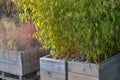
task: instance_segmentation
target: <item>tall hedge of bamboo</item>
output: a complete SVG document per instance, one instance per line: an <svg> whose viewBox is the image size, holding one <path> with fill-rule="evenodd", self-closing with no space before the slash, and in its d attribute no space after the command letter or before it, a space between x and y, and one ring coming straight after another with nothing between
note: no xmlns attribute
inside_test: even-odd
<svg viewBox="0 0 120 80"><path fill-rule="evenodd" d="M117 0L20 0L18 4L17 5L23 10L20 16L23 20L27 20L32 19L36 25L37 30L38 30L35 35L36 38L44 44L43 48L51 48L51 53L54 57L61 58L68 58L66 59L76 56L84 56L84 59L88 61L98 62L106 59L112 56L117 53L117 52L120 48L120 2Z"/></svg>

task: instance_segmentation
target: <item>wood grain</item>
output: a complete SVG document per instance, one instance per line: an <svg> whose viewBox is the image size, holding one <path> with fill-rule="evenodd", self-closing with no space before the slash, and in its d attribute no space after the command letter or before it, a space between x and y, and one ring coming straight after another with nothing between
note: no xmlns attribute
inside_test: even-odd
<svg viewBox="0 0 120 80"><path fill-rule="evenodd" d="M21 56L21 52L10 51L0 50L0 71L1 71L9 73L16 75L22 76L22 67Z"/></svg>
<svg viewBox="0 0 120 80"><path fill-rule="evenodd" d="M68 72L68 80L99 80L98 77L96 77L88 75L76 73L70 72Z"/></svg>
<svg viewBox="0 0 120 80"><path fill-rule="evenodd" d="M40 59L40 73L41 75L40 76L41 80L65 80L66 78L65 74L66 75L65 65L65 61L61 60L58 60L50 58L49 58L44 57Z"/></svg>
<svg viewBox="0 0 120 80"><path fill-rule="evenodd" d="M40 75L41 74L40 80L65 80L65 74L61 73L54 72L41 70L40 73L41 71Z"/></svg>
<svg viewBox="0 0 120 80"><path fill-rule="evenodd" d="M91 63L79 62L72 61L68 61L68 80L99 80L99 71L97 65Z"/></svg>

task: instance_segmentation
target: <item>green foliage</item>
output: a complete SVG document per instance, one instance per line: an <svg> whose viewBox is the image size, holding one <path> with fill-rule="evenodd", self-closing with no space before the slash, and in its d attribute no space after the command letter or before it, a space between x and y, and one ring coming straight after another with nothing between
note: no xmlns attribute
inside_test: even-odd
<svg viewBox="0 0 120 80"><path fill-rule="evenodd" d="M38 30L38 31L35 36L38 40L43 42L45 48L51 48L51 53L53 56L57 56L59 58L67 58L72 57L76 55L85 55L86 59L89 61L100 62L98 61L104 60L109 57L114 55L117 51L117 49L120 49L120 36L119 38L120 30L120 2L116 0L23 0L18 2L19 7L22 7L23 11L20 15L23 20L32 19L35 23ZM79 53L82 51L84 53Z"/></svg>

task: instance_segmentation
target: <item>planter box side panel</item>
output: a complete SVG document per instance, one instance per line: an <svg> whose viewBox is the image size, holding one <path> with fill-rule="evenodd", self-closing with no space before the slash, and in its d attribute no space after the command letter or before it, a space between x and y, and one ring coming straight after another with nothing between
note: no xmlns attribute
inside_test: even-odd
<svg viewBox="0 0 120 80"><path fill-rule="evenodd" d="M119 80L120 78L120 53L110 58L109 59L102 62L101 61L100 68L100 74L99 72L100 76L100 80Z"/></svg>
<svg viewBox="0 0 120 80"><path fill-rule="evenodd" d="M68 64L68 80L99 80L99 71L97 65L89 63L79 62L75 62L69 61Z"/></svg>
<svg viewBox="0 0 120 80"><path fill-rule="evenodd" d="M91 76L89 75L82 74L70 72L68 74L68 80L99 80L98 77Z"/></svg>
<svg viewBox="0 0 120 80"><path fill-rule="evenodd" d="M42 70L40 71L41 73L40 79L41 78L40 80L65 80L65 75L66 74L53 72L47 71Z"/></svg>
<svg viewBox="0 0 120 80"><path fill-rule="evenodd" d="M46 51L48 50L42 51L41 52L39 48L38 48L33 48L30 50L24 51L22 54L22 63L23 71L23 75L26 75L36 71L40 69L39 64L39 58L46 54L48 54L50 53ZM45 52L46 52L46 53L45 54Z"/></svg>
<svg viewBox="0 0 120 80"><path fill-rule="evenodd" d="M66 75L65 65L65 61L52 59L46 58L41 58L40 61L40 76L41 80L65 80L66 78L65 73Z"/></svg>
<svg viewBox="0 0 120 80"><path fill-rule="evenodd" d="M0 71L1 71L12 74L22 76L22 67L21 54L20 52L10 51L0 50Z"/></svg>

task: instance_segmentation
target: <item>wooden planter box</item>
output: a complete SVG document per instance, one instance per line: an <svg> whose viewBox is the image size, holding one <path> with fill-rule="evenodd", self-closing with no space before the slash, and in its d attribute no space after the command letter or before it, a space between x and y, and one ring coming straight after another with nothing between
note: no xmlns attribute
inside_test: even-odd
<svg viewBox="0 0 120 80"><path fill-rule="evenodd" d="M98 68L98 65L91 63L82 62L72 61L67 61L67 62L62 60L58 60L50 58L50 56L47 56L40 58L40 68L41 72L40 75L41 80L119 80L120 78L120 62L119 64L120 58L120 53L100 63L100 68Z"/></svg>
<svg viewBox="0 0 120 80"><path fill-rule="evenodd" d="M40 59L40 76L41 80L98 80L99 78L98 70L97 65L93 64L90 63L90 64L82 62L78 62L68 61L67 62L63 60L57 60L52 58L51 59L49 55L41 58Z"/></svg>
<svg viewBox="0 0 120 80"><path fill-rule="evenodd" d="M40 51L37 49L30 49L32 50L18 52L16 51L10 51L4 50L0 50L0 71L8 73L15 75L17 75L21 77L28 74L36 71L40 69L39 66L39 58L49 53L48 51Z"/></svg>

